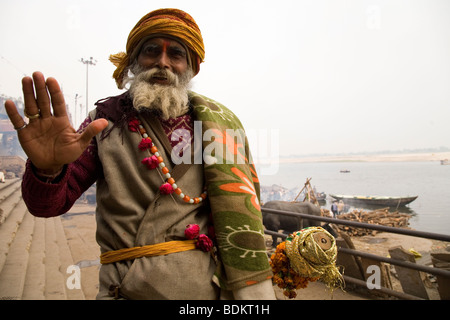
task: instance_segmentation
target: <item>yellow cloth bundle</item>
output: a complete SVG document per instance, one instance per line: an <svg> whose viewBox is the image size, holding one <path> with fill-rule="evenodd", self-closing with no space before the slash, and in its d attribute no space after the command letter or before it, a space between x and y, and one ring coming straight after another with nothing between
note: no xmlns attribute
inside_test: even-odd
<svg viewBox="0 0 450 320"><path fill-rule="evenodd" d="M150 36L167 36L175 38L183 43L190 51L188 63L192 66L195 75L200 71L200 63L204 61L205 51L201 32L195 21L190 15L183 11L178 9L160 9L151 12L144 16L135 26L131 31L128 37L126 48L126 52L121 52L110 56L110 61L118 68L114 71L113 76L119 89L123 89L123 79L128 66L132 63L132 59L137 55L136 49L139 49L142 44L142 40L146 39Z"/></svg>
<svg viewBox="0 0 450 320"><path fill-rule="evenodd" d="M319 278L325 282L329 288L342 287L344 282L343 278L335 264L337 253L336 243L334 237L324 229L320 227L309 227L296 232L290 235L286 240L285 246L286 248L286 254L289 260L291 267L295 271L301 276L309 278Z"/></svg>

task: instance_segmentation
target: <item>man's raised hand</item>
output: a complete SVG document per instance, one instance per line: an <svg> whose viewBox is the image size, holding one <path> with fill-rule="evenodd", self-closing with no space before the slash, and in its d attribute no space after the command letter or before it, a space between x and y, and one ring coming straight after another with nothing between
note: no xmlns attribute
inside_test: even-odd
<svg viewBox="0 0 450 320"><path fill-rule="evenodd" d="M93 137L105 129L108 123L106 119L99 119L91 122L84 132L80 134L71 126L68 118L63 94L57 81L53 78L45 79L42 73L36 71L32 76L23 78L22 85L25 107L25 114L29 119L28 125L18 112L14 103L9 100L5 102L5 107L11 122L18 133L19 140L23 149L36 168L56 173L65 164L73 162L80 156L90 143ZM52 114L51 105L53 110Z"/></svg>

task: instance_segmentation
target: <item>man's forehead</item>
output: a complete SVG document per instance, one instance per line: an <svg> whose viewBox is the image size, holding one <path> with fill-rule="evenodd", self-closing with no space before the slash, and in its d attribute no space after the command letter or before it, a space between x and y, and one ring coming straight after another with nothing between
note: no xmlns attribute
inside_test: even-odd
<svg viewBox="0 0 450 320"><path fill-rule="evenodd" d="M169 46L174 47L172 46L180 47L184 49L185 47L182 43L172 38L164 37L152 37L144 42L143 46L150 44L156 44L160 45Z"/></svg>

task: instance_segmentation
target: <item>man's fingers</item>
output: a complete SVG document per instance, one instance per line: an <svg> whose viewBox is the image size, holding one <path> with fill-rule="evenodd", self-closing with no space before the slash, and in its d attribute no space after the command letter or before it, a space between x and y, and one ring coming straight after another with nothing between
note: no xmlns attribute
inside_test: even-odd
<svg viewBox="0 0 450 320"><path fill-rule="evenodd" d="M81 135L81 141L80 141L83 146L87 147L91 141L93 137L102 131L107 127L108 123L109 122L105 119L97 119L89 124L87 128L85 130Z"/></svg>
<svg viewBox="0 0 450 320"><path fill-rule="evenodd" d="M27 77L23 78L22 83L25 105L25 111L26 115L30 116L30 120L38 118L36 117L32 117L38 114L43 118L50 117L52 114L50 106L50 100L52 103L54 115L58 117L67 115L64 97L59 85L56 79L50 77L46 81L44 75L40 72L34 72L32 76L34 78Z"/></svg>
<svg viewBox="0 0 450 320"><path fill-rule="evenodd" d="M25 122L20 114L19 114L15 105L11 100L7 100L5 103L5 107L7 114L10 119L11 123L13 124L14 128L20 128L25 125Z"/></svg>
<svg viewBox="0 0 450 320"><path fill-rule="evenodd" d="M46 83L48 90L50 94L54 115L58 117L67 115L64 97L59 85L56 79L49 77L51 78L48 78Z"/></svg>
<svg viewBox="0 0 450 320"><path fill-rule="evenodd" d="M39 112L39 108L38 108L33 85L33 80L29 77L24 77L22 80L22 88L24 99L25 108L25 112L29 115L33 115L38 113Z"/></svg>
<svg viewBox="0 0 450 320"><path fill-rule="evenodd" d="M36 94L37 107L38 107L42 118L51 116L50 103L50 99L48 94L46 82L44 76L41 72L34 72L32 76L33 76L34 85ZM28 115L33 115L37 114L37 112L29 114L27 107L26 110Z"/></svg>

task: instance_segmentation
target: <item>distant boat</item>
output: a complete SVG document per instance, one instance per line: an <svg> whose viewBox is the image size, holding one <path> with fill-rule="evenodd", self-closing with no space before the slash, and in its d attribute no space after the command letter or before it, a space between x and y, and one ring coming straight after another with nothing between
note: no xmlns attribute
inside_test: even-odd
<svg viewBox="0 0 450 320"><path fill-rule="evenodd" d="M404 206L410 203L415 200L418 196L399 197L377 196L348 195L329 195L336 200L341 200L348 204L360 204L382 206L395 207Z"/></svg>
<svg viewBox="0 0 450 320"><path fill-rule="evenodd" d="M441 165L450 165L450 161L447 159L443 159L445 160L440 160Z"/></svg>
<svg viewBox="0 0 450 320"><path fill-rule="evenodd" d="M340 170L340 173L350 173L350 170L344 169L346 170Z"/></svg>

